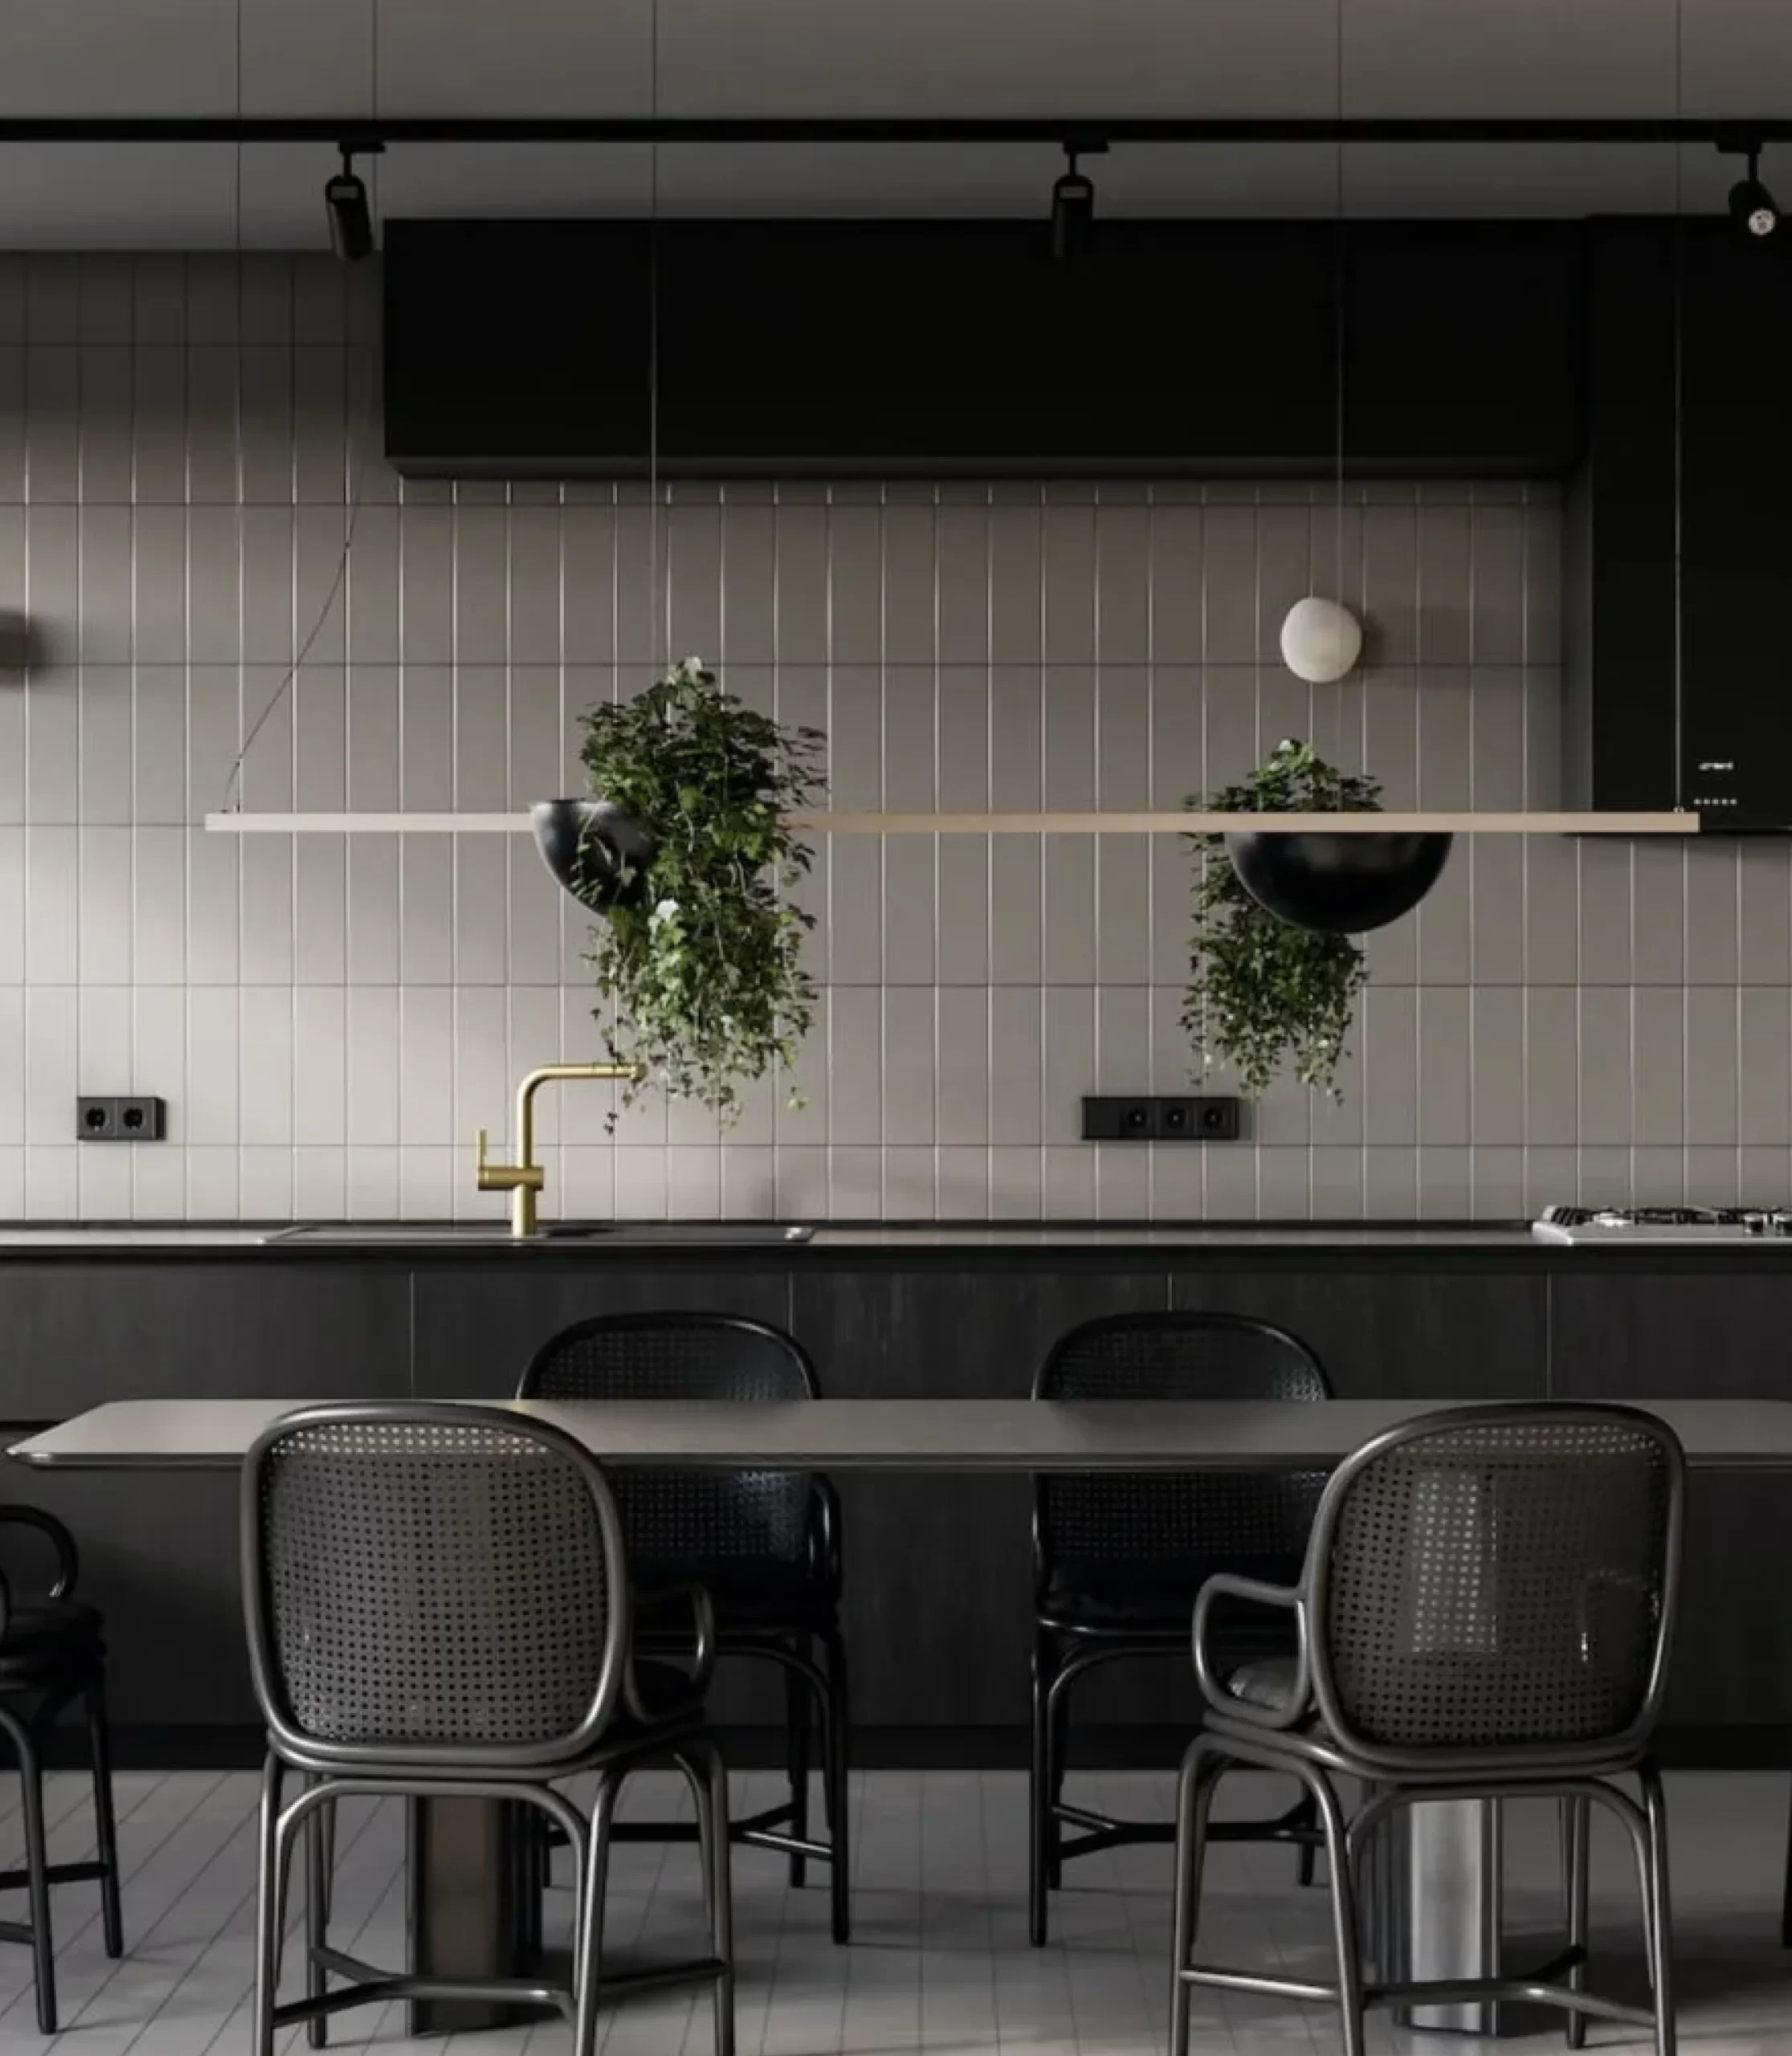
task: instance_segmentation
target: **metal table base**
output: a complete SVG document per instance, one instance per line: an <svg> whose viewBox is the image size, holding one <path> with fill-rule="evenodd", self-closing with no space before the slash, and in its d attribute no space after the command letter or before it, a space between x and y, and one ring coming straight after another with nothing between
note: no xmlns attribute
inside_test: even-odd
<svg viewBox="0 0 1792 2056"><path fill-rule="evenodd" d="M1502 1854L1500 1809L1495 1801L1467 1800L1418 1804L1397 1811L1381 1826L1370 1850L1368 1886L1370 1947L1378 1982L1496 1978L1500 1973ZM1395 2009L1396 2022L1414 2029L1492 2036L1512 2030L1512 2008L1491 2001Z"/></svg>

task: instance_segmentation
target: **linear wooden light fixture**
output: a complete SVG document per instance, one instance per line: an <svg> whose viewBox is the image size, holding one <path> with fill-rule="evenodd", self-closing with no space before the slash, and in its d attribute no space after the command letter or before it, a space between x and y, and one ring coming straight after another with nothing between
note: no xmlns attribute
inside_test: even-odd
<svg viewBox="0 0 1792 2056"><path fill-rule="evenodd" d="M790 825L813 834L834 835L1055 834L1183 835L1227 832L1270 833L1697 835L1700 817L1693 811L1433 811L1329 813L1075 810L944 812L834 810L792 814ZM225 834L530 834L533 827L528 813L425 812L280 813L232 811L206 814L206 829Z"/></svg>

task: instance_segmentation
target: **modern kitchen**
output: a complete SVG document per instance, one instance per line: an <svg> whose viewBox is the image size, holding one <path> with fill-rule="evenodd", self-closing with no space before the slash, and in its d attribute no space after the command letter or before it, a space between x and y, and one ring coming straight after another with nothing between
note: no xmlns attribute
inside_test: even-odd
<svg viewBox="0 0 1792 2056"><path fill-rule="evenodd" d="M1034 11L628 2L595 14L392 0L71 0L1 40L0 600L0 2056L63 2037L107 2056L330 2048L784 2056L1203 2056L1309 2037L1354 2055L1553 2038L1742 2056L1792 2031L1792 1631L1771 1596L1792 1529L1792 702L1776 687L1792 589L1784 479L1792 470L1792 18L1696 0L1578 0L1547 18L1390 0Z"/></svg>

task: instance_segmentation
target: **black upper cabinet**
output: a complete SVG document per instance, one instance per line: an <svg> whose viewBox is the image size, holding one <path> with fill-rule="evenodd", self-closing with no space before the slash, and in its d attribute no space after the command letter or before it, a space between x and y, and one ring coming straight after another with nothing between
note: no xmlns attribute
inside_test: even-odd
<svg viewBox="0 0 1792 2056"><path fill-rule="evenodd" d="M1578 461L1584 432L1584 246L1579 225L1445 222L1353 224L1345 235L1345 442L1354 469L1412 475L1557 475Z"/></svg>
<svg viewBox="0 0 1792 2056"><path fill-rule="evenodd" d="M1338 232L1331 223L1104 222L1083 261L1053 265L1041 222L394 222L386 259L386 450L400 470L426 473L641 475L656 434L659 471L676 475L1167 475L1222 472L1329 475L1337 459L1339 280L1346 282L1345 431L1353 474L1562 471L1579 450L1578 232L1571 226L1380 224Z"/></svg>

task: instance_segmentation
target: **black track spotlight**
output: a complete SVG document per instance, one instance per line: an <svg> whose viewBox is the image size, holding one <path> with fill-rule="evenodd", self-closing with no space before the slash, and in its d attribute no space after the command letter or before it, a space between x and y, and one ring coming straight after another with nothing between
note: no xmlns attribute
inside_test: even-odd
<svg viewBox="0 0 1792 2056"><path fill-rule="evenodd" d="M369 256L374 247L374 225L365 185L353 169L354 150L341 145L342 169L326 182L325 196L333 251L338 259L356 263ZM363 151L378 151L382 145L361 145Z"/></svg>
<svg viewBox="0 0 1792 2056"><path fill-rule="evenodd" d="M1051 251L1054 261L1059 263L1074 263L1086 251L1090 239L1094 214L1095 190L1092 179L1078 168L1080 156L1104 153L1108 147L1104 141L1084 141L1063 144L1067 168L1053 185L1051 209Z"/></svg>
<svg viewBox="0 0 1792 2056"><path fill-rule="evenodd" d="M1781 210L1758 176L1759 146L1753 142L1736 147L1737 153L1746 156L1747 174L1731 188L1728 206L1733 219L1749 239L1761 239L1773 236L1781 224Z"/></svg>

